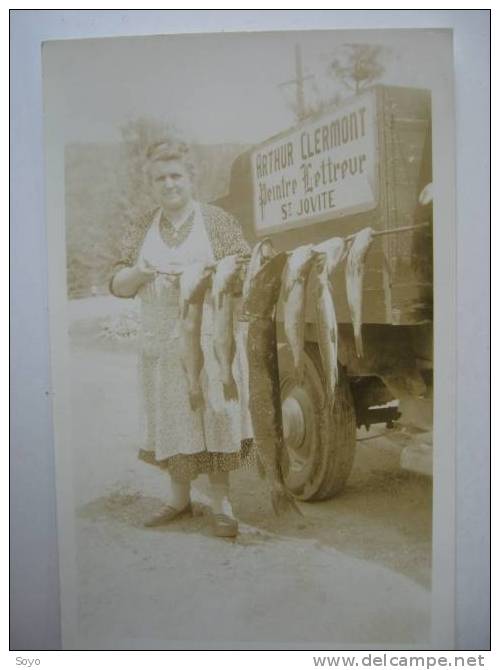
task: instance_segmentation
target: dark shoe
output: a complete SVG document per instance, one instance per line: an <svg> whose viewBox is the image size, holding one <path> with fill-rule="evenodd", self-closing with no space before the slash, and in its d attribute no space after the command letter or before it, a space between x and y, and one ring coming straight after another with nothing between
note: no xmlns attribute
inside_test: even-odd
<svg viewBox="0 0 500 670"><path fill-rule="evenodd" d="M191 515L192 511L191 502L184 509L180 510L174 507L168 505L160 512L144 522L144 527L157 527L169 524L172 521L182 516Z"/></svg>
<svg viewBox="0 0 500 670"><path fill-rule="evenodd" d="M220 537L236 537L238 533L238 521L230 516L221 513L219 514L213 514L213 531L215 536Z"/></svg>

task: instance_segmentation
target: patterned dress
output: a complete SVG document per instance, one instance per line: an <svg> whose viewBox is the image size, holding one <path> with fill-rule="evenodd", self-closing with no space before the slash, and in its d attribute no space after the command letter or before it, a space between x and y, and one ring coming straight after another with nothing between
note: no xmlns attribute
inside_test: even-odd
<svg viewBox="0 0 500 670"><path fill-rule="evenodd" d="M181 364L180 345L179 292L177 281L165 274L159 274L153 281L142 286L135 297L140 301L139 380L141 394L143 441L138 456L145 461L166 468L178 479L192 479L201 473L228 471L238 468L249 454L252 434L247 398L247 381L238 328L237 308L235 312L234 329L237 346L233 372L239 391L239 401L225 401L213 347L212 306L210 291L206 294L203 309L202 334L201 342L204 358L201 380L205 406L195 411L189 406L187 381ZM195 203L193 227L185 240L176 246L169 246L161 229L161 209L153 210L143 218L125 240L122 261L115 270L133 265L142 257L159 270L184 266L197 261L214 262L229 254L248 253L249 248L235 219L217 207Z"/></svg>

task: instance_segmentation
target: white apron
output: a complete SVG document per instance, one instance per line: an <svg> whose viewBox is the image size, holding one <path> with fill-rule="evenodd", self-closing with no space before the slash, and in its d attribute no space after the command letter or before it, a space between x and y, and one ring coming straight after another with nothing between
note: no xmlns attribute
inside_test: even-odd
<svg viewBox="0 0 500 670"><path fill-rule="evenodd" d="M248 407L248 380L242 360L241 343L238 332L238 323L235 317L236 354L233 369L239 392L239 401L225 401L213 347L212 324L213 312L209 290L206 295L203 310L202 335L201 343L205 361L201 379L206 408L192 411L189 404L187 382L181 364L179 345L180 330L179 325L178 289L174 280L165 275L158 275L154 281L143 286L138 293L141 317L139 376L142 405L143 450L154 452L157 462L181 454L194 454L206 451L228 453L239 452L241 441L252 437L251 423ZM214 262L214 257L199 206L195 204L195 218L193 227L187 239L177 247L169 247L162 239L159 228L161 211L156 216L144 240L139 256L162 272L196 262Z"/></svg>

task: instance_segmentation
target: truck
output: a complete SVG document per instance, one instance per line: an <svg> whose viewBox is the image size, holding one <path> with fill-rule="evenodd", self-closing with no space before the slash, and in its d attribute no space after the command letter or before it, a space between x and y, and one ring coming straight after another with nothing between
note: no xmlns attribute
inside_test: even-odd
<svg viewBox="0 0 500 670"><path fill-rule="evenodd" d="M363 292L363 357L356 356L351 320L346 297L343 268L339 268L334 283L334 297L339 329L339 381L333 410L327 406L324 372L318 350L314 303L314 276L308 281L307 294L304 380L298 385L292 373L292 355L284 339L281 303L277 307L277 327L279 347L279 367L285 446L282 463L287 487L298 499L306 501L325 500L341 492L352 470L358 429L380 424L390 429L399 426L399 440L405 439L400 465L427 475L432 474L433 304L432 197L432 145L431 100L429 91L403 87L377 85L335 106L325 110L244 151L232 164L229 192L216 203L237 217L250 244L268 236L277 250L289 250L306 243L318 243L335 236L348 236L370 225L376 232L393 231L375 238L366 259Z"/></svg>

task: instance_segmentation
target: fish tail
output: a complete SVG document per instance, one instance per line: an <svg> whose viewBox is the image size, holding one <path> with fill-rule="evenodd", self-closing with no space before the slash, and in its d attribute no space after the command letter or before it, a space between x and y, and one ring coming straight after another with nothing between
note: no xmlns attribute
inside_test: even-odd
<svg viewBox="0 0 500 670"><path fill-rule="evenodd" d="M227 401L237 401L239 397L238 392L237 386L233 378L229 383L223 383L223 389L224 399Z"/></svg>
<svg viewBox="0 0 500 670"><path fill-rule="evenodd" d="M217 347L214 341L213 348L214 356L218 364L220 365L220 360Z"/></svg>
<svg viewBox="0 0 500 670"><path fill-rule="evenodd" d="M292 354L293 376L299 381L301 376L302 364L303 360L302 353L296 342L294 346L290 346Z"/></svg>
<svg viewBox="0 0 500 670"><path fill-rule="evenodd" d="M294 377L295 381L299 386L302 384L304 376L304 367L302 363L302 362L298 363L295 363L294 370Z"/></svg>
<svg viewBox="0 0 500 670"><path fill-rule="evenodd" d="M325 395L322 403L321 410L330 412L333 410L335 402L335 387L331 388L331 382L327 381L327 387Z"/></svg>
<svg viewBox="0 0 500 670"><path fill-rule="evenodd" d="M271 501L274 512L278 517L285 514L293 513L299 516L303 516L293 496L283 487L279 487L272 491L271 496Z"/></svg>
<svg viewBox="0 0 500 670"><path fill-rule="evenodd" d="M264 465L261 459L257 453L256 458L256 465L258 474L261 479L266 479L266 473Z"/></svg>
<svg viewBox="0 0 500 670"><path fill-rule="evenodd" d="M191 409L193 412L199 409L204 407L204 399L201 390L194 391L189 391L189 401Z"/></svg>
<svg viewBox="0 0 500 670"><path fill-rule="evenodd" d="M356 354L358 358L362 358L364 355L363 343L361 330L357 331L355 330L354 336L355 342L355 344Z"/></svg>

